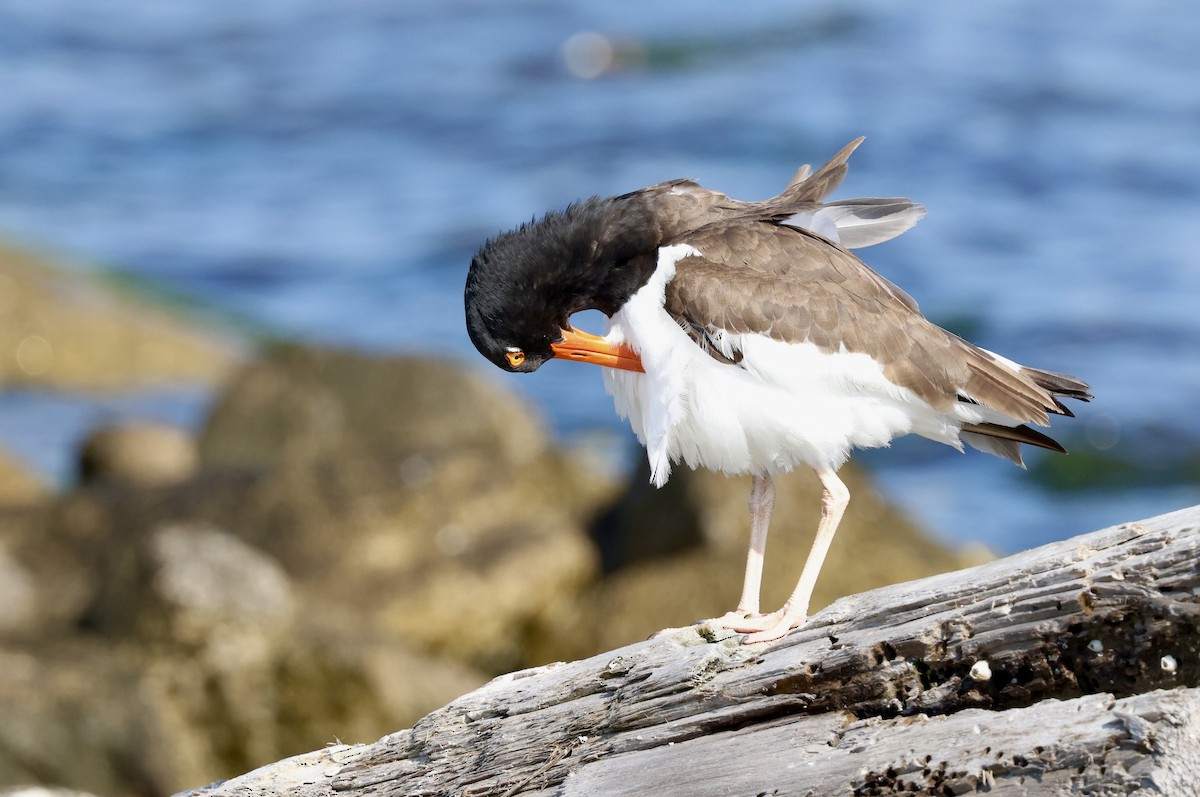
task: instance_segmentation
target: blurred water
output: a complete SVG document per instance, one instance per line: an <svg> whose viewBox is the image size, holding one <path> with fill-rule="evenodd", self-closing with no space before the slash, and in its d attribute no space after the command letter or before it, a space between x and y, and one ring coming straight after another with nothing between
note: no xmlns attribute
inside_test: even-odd
<svg viewBox="0 0 1200 797"><path fill-rule="evenodd" d="M693 1L686 8L639 3L326 0L11 0L0 6L0 234L129 270L289 335L380 350L434 349L484 369L462 331L461 286L470 254L488 235L582 196L620 192L685 175L744 199L774 194L802 161L821 161L857 134L869 136L840 195L910 195L930 208L928 219L897 242L863 252L869 262L917 297L926 313L1018 361L1077 374L1092 382L1097 398L1075 425L1078 439L1095 424L1127 441L1146 428L1172 428L1170 457L1200 447L1200 422L1192 408L1200 386L1200 47L1200 10L1179 3L1031 2L895 4L878 0L814 3ZM1003 551L1200 500L1200 485L1061 499L1035 489L1026 475L988 456L965 456L921 442L867 456L889 492L948 538L983 540ZM564 436L595 426L620 429L596 372L561 363L524 379L495 374L543 403ZM575 77L563 62L562 45L582 31L598 31L615 45L617 68L592 80ZM29 450L38 405L49 419L62 409L9 396L0 401L2 436Z"/></svg>

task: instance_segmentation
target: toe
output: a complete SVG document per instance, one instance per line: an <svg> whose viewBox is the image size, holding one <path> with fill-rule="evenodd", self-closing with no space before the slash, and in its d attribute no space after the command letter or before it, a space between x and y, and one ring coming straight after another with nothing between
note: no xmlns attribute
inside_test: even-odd
<svg viewBox="0 0 1200 797"><path fill-rule="evenodd" d="M781 639L803 624L805 618L790 618L784 617L777 619L773 622L748 634L743 641L743 644L755 644L775 641Z"/></svg>
<svg viewBox="0 0 1200 797"><path fill-rule="evenodd" d="M774 623L776 619L768 614L731 611L720 617L705 621L705 624L742 633L758 631Z"/></svg>

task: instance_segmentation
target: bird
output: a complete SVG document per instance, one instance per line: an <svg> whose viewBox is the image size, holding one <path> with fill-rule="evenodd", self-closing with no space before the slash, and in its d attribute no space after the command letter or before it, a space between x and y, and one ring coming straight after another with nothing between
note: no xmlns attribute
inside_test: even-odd
<svg viewBox="0 0 1200 797"><path fill-rule="evenodd" d="M467 274L464 297L467 334L482 356L507 372L532 373L553 358L602 365L605 387L647 451L652 483L662 487L676 464L750 477L750 539L740 600L734 610L704 623L744 635L743 644L776 641L805 623L814 585L848 503L849 491L836 473L854 449L886 446L896 437L912 433L963 451L965 444L1023 466L1022 444L1065 453L1064 446L1032 426L1048 426L1052 415L1073 416L1063 399L1091 400L1090 385L1072 376L1022 365L963 339L928 320L910 296L850 251L892 239L910 228L926 214L923 206L903 197L826 200L847 173L849 158L864 138L849 143L817 171L803 165L779 195L763 201L738 201L689 179L672 180L620 195L582 200L490 238L474 255ZM822 486L821 512L813 542L793 593L778 611L760 612L761 576L778 475L802 466L814 470ZM576 329L570 316L592 308L607 316L603 336Z"/></svg>

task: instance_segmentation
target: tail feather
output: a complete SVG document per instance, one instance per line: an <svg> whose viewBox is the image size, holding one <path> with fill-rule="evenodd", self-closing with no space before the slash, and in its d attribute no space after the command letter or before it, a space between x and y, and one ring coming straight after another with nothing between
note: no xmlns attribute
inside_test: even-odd
<svg viewBox="0 0 1200 797"><path fill-rule="evenodd" d="M1087 401L1091 399L1090 388L1085 382L1070 376L1021 365L990 351L973 345L957 336L952 336L964 347L968 377L961 391L980 404L1008 416L1016 423L1033 423L1040 426L1049 426L1049 414L1072 415L1059 399L1063 397Z"/></svg>
<svg viewBox="0 0 1200 797"><path fill-rule="evenodd" d="M973 357L967 361L968 378L962 391L980 404L1018 422L1026 422L1044 426L1049 424L1049 413L1056 404L1050 392L1021 376L1020 372L1010 369L981 352L980 356Z"/></svg>
<svg viewBox="0 0 1200 797"><path fill-rule="evenodd" d="M1074 377L1059 373L1023 366L1022 370L1034 383L1047 390L1053 395L1085 401L1089 401L1093 398L1088 384ZM1062 414L1071 414L1068 410ZM1059 407L1064 409L1060 402Z"/></svg>
<svg viewBox="0 0 1200 797"><path fill-rule="evenodd" d="M1054 439L1026 425L1020 425L1011 427L992 423L981 423L977 424L967 424L962 427L962 431L1015 442L1027 444L1061 453L1067 453L1066 449Z"/></svg>
<svg viewBox="0 0 1200 797"><path fill-rule="evenodd" d="M1067 453L1066 449L1054 439L1025 425L1012 427L990 423L979 423L962 426L961 439L976 449L1009 459L1019 466L1024 468L1020 444L1026 444L1060 453Z"/></svg>
<svg viewBox="0 0 1200 797"><path fill-rule="evenodd" d="M1010 460L1019 467L1024 468L1021 448L1019 442L990 436L981 433L962 431L959 438L976 450Z"/></svg>
<svg viewBox="0 0 1200 797"><path fill-rule="evenodd" d="M976 449L1009 459L1019 466L1024 467L1020 445L1025 444L1067 454L1066 449L1056 440L1026 425L989 422L962 425L961 439ZM1090 388L1086 383L1071 376L1017 365L1019 375L1047 393L1051 403L1044 406L1046 412L1074 417L1073 413L1060 401L1058 397L1072 398L1084 401L1091 400ZM1027 401L1030 396L1021 396L1017 403L1028 407ZM1009 382L1010 396L1014 392L1020 394L1022 390L1014 390ZM1000 384L992 384L996 389L1004 386ZM1029 419L1038 422L1036 418Z"/></svg>

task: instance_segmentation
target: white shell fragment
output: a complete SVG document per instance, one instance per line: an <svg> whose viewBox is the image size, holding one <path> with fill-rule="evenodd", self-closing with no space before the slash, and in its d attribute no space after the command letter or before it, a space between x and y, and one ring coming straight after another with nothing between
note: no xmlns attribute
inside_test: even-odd
<svg viewBox="0 0 1200 797"><path fill-rule="evenodd" d="M982 682L990 680L992 676L992 672L989 664L987 660L978 660L971 668L969 672L969 677L974 680Z"/></svg>
<svg viewBox="0 0 1200 797"><path fill-rule="evenodd" d="M1178 667L1178 663L1175 657L1169 654L1163 656L1160 660L1160 666L1163 671L1169 674L1172 674L1176 672Z"/></svg>
<svg viewBox="0 0 1200 797"><path fill-rule="evenodd" d="M1098 639L1094 639L1089 642L1087 646L1090 651L1094 653L1100 653L1104 650L1104 646L1102 642Z"/></svg>

